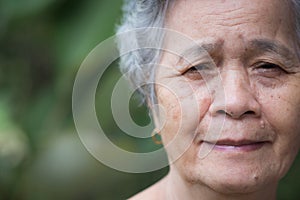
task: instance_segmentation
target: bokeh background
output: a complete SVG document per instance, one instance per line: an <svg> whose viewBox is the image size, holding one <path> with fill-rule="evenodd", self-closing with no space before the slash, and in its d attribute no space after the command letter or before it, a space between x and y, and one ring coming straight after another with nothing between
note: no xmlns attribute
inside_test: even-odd
<svg viewBox="0 0 300 200"><path fill-rule="evenodd" d="M0 0L0 200L61 200L125 199L154 183L167 173L168 168L149 173L139 174L131 174L117 171L102 164L91 156L80 141L74 126L72 115L72 88L76 73L85 57L96 45L110 36L114 35L115 25L120 21L122 0L27 0L23 1L13 0ZM113 87L120 76L116 60L107 70L96 95L98 117L102 119L100 123L108 130L110 139L120 146L130 150L147 151L158 147L150 140L141 141L125 136L114 122L110 108L110 98ZM300 199L300 160L298 159L289 173L281 182L278 197L282 199ZM145 107L139 106L137 98L133 98L129 107L133 118L137 124L146 125L150 120Z"/></svg>

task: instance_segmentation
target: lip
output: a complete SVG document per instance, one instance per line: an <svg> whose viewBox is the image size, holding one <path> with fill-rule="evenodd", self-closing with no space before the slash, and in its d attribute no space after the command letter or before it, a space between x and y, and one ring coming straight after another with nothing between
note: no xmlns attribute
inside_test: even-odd
<svg viewBox="0 0 300 200"><path fill-rule="evenodd" d="M243 151L247 152L249 151L253 151L257 150L270 143L269 141L262 141L244 140L237 140L239 141L233 140L220 140L216 141L202 141L203 144L207 145L214 150L223 151Z"/></svg>

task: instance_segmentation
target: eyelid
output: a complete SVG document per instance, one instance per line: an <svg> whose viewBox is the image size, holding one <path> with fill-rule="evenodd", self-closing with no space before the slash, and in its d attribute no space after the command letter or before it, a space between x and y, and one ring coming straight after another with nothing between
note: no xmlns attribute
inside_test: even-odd
<svg viewBox="0 0 300 200"><path fill-rule="evenodd" d="M276 66L281 67L280 65L272 62L265 61L262 61L255 63L254 66L259 67L259 66L268 65L272 65Z"/></svg>
<svg viewBox="0 0 300 200"><path fill-rule="evenodd" d="M280 64L276 63L277 62L264 61L260 61L256 63L253 65L256 69L257 68L262 67L266 65L271 65L278 68L279 69L285 72L287 72L285 68L286 67L281 67L284 65Z"/></svg>
<svg viewBox="0 0 300 200"><path fill-rule="evenodd" d="M199 66L204 66L208 68L210 68L211 64L212 63L204 62L203 63L199 63L191 66L190 68L194 68L192 67L197 68Z"/></svg>
<svg viewBox="0 0 300 200"><path fill-rule="evenodd" d="M186 55L185 57L180 57L174 68L178 71L178 72L183 73L192 67L198 65L202 63L207 63L205 64L211 63L209 64L213 63L209 55L201 55L203 54L196 56L190 56Z"/></svg>
<svg viewBox="0 0 300 200"><path fill-rule="evenodd" d="M265 56L258 57L258 62L255 62L254 65L256 65L258 63L263 62L268 63L272 63L277 65L283 69L284 71L295 72L295 70L299 67L296 67L295 63L291 60L289 60L282 56L267 55L263 55Z"/></svg>

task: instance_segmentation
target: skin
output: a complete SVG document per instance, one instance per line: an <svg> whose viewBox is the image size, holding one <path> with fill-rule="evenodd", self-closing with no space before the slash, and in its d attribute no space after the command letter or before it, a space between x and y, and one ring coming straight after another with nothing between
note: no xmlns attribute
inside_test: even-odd
<svg viewBox="0 0 300 200"><path fill-rule="evenodd" d="M186 62L177 55L165 52L162 56L161 64L156 73L156 92L160 106L164 109L164 119L160 118L163 113L155 113L157 124L159 130L170 161L170 171L166 178L131 199L276 199L276 191L279 180L286 174L299 150L300 144L300 126L299 122L300 106L300 69L299 60L296 54L296 41L293 18L289 5L286 1L278 0L254 0L250 1L220 0L178 0L169 8L166 20L166 27L181 33L194 40L200 45L209 43L208 53L187 53L187 58L191 63ZM177 40L168 35L164 47L168 49L176 49L181 52L191 45Z"/></svg>

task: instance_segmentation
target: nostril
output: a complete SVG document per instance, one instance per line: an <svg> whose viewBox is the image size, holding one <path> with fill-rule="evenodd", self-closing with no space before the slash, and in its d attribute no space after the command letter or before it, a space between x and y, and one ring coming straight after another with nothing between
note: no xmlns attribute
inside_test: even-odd
<svg viewBox="0 0 300 200"><path fill-rule="evenodd" d="M232 111L229 112L224 110L219 110L218 109L217 114L227 115L231 117L237 117L234 115L238 114ZM250 110L248 111L247 111L243 113L240 114L242 115L255 115L255 112Z"/></svg>
<svg viewBox="0 0 300 200"><path fill-rule="evenodd" d="M220 114L228 114L223 110L218 110L217 113Z"/></svg>
<svg viewBox="0 0 300 200"><path fill-rule="evenodd" d="M243 114L254 115L255 115L255 112L253 111L248 111Z"/></svg>

